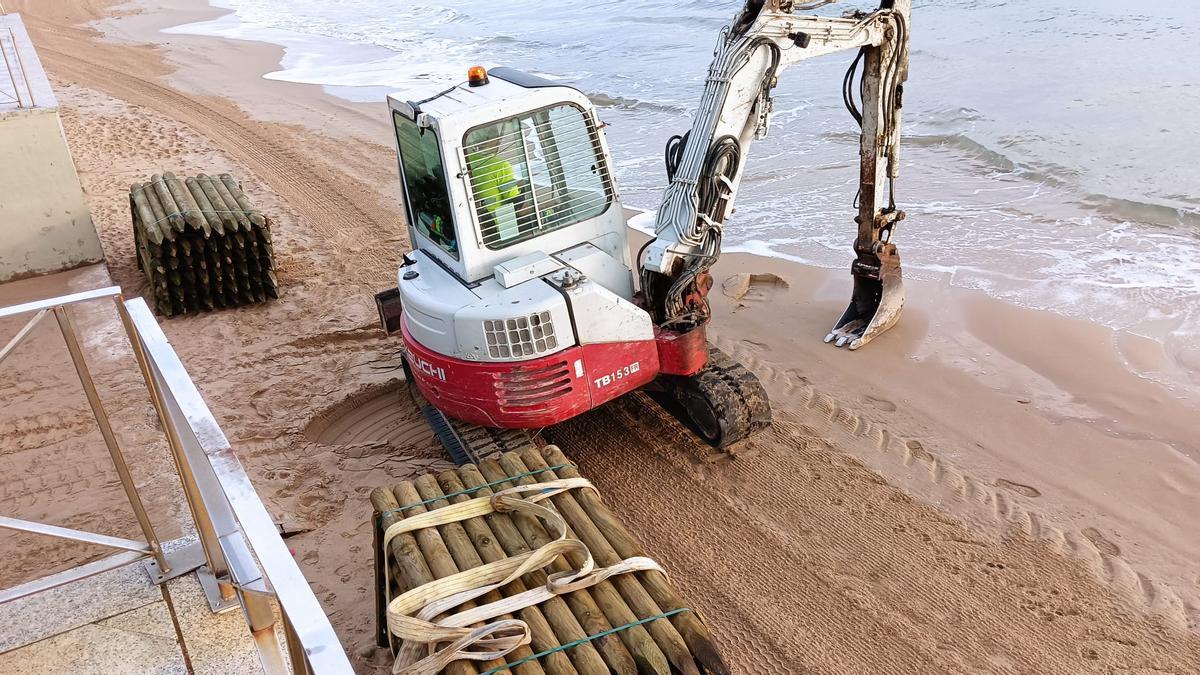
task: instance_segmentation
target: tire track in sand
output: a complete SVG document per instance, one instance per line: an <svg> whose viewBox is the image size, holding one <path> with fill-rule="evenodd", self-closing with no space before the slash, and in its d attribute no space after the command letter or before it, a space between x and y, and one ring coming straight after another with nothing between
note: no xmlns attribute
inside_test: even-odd
<svg viewBox="0 0 1200 675"><path fill-rule="evenodd" d="M844 403L815 387L805 378L764 358L758 350L736 341L718 338L717 344L753 371L787 401L797 401L810 413L803 421L817 424L822 432L836 439L839 446L873 450L908 468L916 467L926 469L912 474L924 481L935 494L965 506L969 513L989 521L1002 531L1015 530L1033 540L1046 542L1057 552L1082 562L1095 578L1132 606L1151 615L1180 630L1195 630L1200 624L1200 610L1193 596L1185 596L1168 584L1154 580L1137 570L1121 555L1118 547L1093 528L1081 530L1059 525L1032 501L1041 495L1036 488L1004 479L986 481L952 464L918 440L893 434L884 425L857 411L862 407Z"/></svg>
<svg viewBox="0 0 1200 675"><path fill-rule="evenodd" d="M711 452L641 395L620 401L545 433L565 448L635 530L713 625L723 650L739 672L1028 672L1083 672L1136 665L1180 672L1200 669L1199 640L1179 634L1155 618L1128 612L1080 566L1035 541L1020 538L1002 544L975 540L959 523L912 499L842 452L816 429L785 415L772 432L753 441L734 459Z"/></svg>
<svg viewBox="0 0 1200 675"><path fill-rule="evenodd" d="M338 404L320 413L306 425L304 432L311 441L325 445L352 446L366 444L385 444L395 447L425 446L436 445L433 434L407 390L408 385L402 381L395 381L382 386L368 388L343 400Z"/></svg>
<svg viewBox="0 0 1200 675"><path fill-rule="evenodd" d="M248 167L260 183L268 186L336 250L351 253L338 263L344 277L374 288L389 277L399 261L399 242L404 240L403 217L398 208L386 208L374 186L363 185L328 164L319 147L302 152L295 143L295 135L286 125L257 122L249 125L240 109L223 99L184 94L136 73L105 65L103 58L83 59L56 47L56 36L38 32L38 50L48 70L58 76L85 86L94 87L131 104L141 106L181 122L208 139L242 165ZM363 233L379 239L363 246ZM102 47L88 52L93 58L106 50Z"/></svg>

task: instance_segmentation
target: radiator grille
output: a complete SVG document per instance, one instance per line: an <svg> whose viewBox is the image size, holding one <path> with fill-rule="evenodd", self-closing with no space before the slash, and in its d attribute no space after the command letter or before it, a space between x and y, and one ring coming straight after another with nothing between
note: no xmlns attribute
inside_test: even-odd
<svg viewBox="0 0 1200 675"><path fill-rule="evenodd" d="M527 316L502 320L484 320L483 324L489 355L493 358L516 358L539 355L557 349L558 342L550 312L544 311Z"/></svg>

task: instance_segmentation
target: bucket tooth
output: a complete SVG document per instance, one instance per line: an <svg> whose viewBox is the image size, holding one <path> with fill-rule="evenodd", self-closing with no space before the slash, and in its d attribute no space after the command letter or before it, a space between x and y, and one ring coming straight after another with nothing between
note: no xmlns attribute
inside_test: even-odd
<svg viewBox="0 0 1200 675"><path fill-rule="evenodd" d="M853 351L863 346L896 324L900 317L905 303L905 294L898 251L894 244L883 244L877 255L880 262L878 279L855 274L854 288L851 302L832 330L823 338L826 343L833 342L837 348L846 346Z"/></svg>

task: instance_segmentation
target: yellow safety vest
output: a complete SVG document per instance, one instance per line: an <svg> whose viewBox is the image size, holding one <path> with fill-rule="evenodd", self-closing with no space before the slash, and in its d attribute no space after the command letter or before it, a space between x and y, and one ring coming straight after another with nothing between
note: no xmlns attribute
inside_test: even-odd
<svg viewBox="0 0 1200 675"><path fill-rule="evenodd" d="M467 157L476 199L493 212L506 201L516 198L519 194L519 189L516 184L515 174L511 163L493 154L484 154L480 153Z"/></svg>

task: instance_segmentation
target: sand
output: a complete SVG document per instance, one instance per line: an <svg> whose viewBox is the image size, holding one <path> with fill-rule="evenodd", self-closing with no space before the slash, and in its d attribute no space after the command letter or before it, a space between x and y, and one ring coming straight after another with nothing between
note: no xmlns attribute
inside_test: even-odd
<svg viewBox="0 0 1200 675"><path fill-rule="evenodd" d="M777 415L774 428L728 456L700 445L641 396L630 397L548 432L598 485L709 621L737 672L1199 672L1200 476L1195 363L1190 355L1166 353L1151 340L1020 308L941 284L909 284L909 305L899 327L853 355L819 342L849 295L849 275L732 253L718 266L711 337L765 380ZM99 0L40 0L6 4L24 15L63 106L64 124L105 249L109 269L0 287L0 302L114 281L132 297L146 290L133 259L126 196L127 184L163 169L178 173L230 171L275 221L282 298L267 305L164 321L164 329L236 448L269 509L295 533L288 541L357 665L364 672L385 672L386 659L374 649L369 490L446 464L402 387L391 341L377 328L372 294L390 285L406 240L384 104L343 103L313 87L259 79L279 62L280 48L254 43L158 34L157 28L217 14L193 0L173 0L149 13ZM64 354L48 348L20 350L0 371L0 512L133 536L136 531L76 388ZM128 355L97 309L78 320L95 331L84 344L106 388L158 525L167 534L180 530L181 507ZM5 535L0 584L14 584L97 552ZM55 335L47 324L36 337L49 346ZM4 340L20 326L4 321Z"/></svg>

